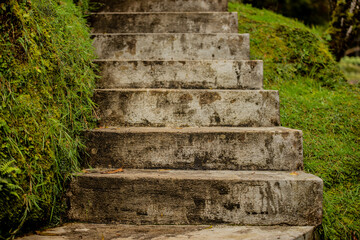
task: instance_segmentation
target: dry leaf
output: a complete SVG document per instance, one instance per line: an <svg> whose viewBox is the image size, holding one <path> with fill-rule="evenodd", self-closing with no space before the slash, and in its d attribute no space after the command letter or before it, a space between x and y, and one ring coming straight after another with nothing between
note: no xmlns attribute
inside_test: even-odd
<svg viewBox="0 0 360 240"><path fill-rule="evenodd" d="M118 168L120 169L113 170L102 172L100 173L103 174L112 174L120 172L123 172L123 168Z"/></svg>
<svg viewBox="0 0 360 240"><path fill-rule="evenodd" d="M83 169L82 172L85 173L90 173L85 169Z"/></svg>
<svg viewBox="0 0 360 240"><path fill-rule="evenodd" d="M290 175L297 176L300 174L296 172L291 172Z"/></svg>

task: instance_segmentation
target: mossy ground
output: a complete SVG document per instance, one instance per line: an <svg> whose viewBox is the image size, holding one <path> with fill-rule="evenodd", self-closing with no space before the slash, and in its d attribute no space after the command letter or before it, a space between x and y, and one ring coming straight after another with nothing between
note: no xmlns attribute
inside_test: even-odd
<svg viewBox="0 0 360 240"><path fill-rule="evenodd" d="M73 172L78 170L79 152L83 145L79 132L94 125L93 109L94 105L91 98L96 76L93 71L94 67L91 61L94 57L88 28L82 14L86 2L79 2L82 8L77 6L70 0L10 0L0 2L0 137L0 239L7 238L28 227L36 228L45 224L60 222L60 214L66 210L63 198L67 183Z"/></svg>
<svg viewBox="0 0 360 240"><path fill-rule="evenodd" d="M281 105L281 120L283 126L302 130L304 134L304 158L305 170L320 177L324 180L324 212L323 225L318 231L323 239L360 239L360 160L360 120L360 86L347 84L343 74L329 52L326 43L315 29L310 29L301 23L266 10L255 9L250 6L236 3L229 3L229 11L237 11L239 15L239 32L249 32L251 37L251 51L252 59L264 59L265 88L279 90Z"/></svg>

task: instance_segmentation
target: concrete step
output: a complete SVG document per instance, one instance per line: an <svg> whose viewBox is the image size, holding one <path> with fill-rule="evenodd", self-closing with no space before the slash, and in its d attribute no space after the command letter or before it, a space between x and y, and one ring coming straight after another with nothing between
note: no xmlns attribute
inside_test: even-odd
<svg viewBox="0 0 360 240"><path fill-rule="evenodd" d="M209 34L187 33L154 33L118 34L93 34L94 40L93 44L96 53L99 59L118 60L176 60L180 61L189 60L249 60L250 52L249 34L233 34L227 33Z"/></svg>
<svg viewBox="0 0 360 240"><path fill-rule="evenodd" d="M293 226L246 226L208 225L135 225L111 224L68 223L62 226L37 232L37 234L18 238L18 240L77 240L81 239L92 240L98 240L102 239L107 240L194 240L216 240L216 239L231 240L314 240L314 227L308 226L303 227Z"/></svg>
<svg viewBox="0 0 360 240"><path fill-rule="evenodd" d="M92 26L92 32L95 33L238 33L238 18L236 12L213 12L207 13L203 12L193 13L117 13L110 12L112 13L104 13L92 14L89 16L89 20Z"/></svg>
<svg viewBox="0 0 360 240"><path fill-rule="evenodd" d="M147 1L141 0L91 0L92 5L97 6L97 11L102 12L226 12L228 7L227 4L228 0L145 0Z"/></svg>
<svg viewBox="0 0 360 240"><path fill-rule="evenodd" d="M98 105L98 116L100 116L100 126L109 126L118 127L122 126L167 127L196 127L219 126L248 127L271 127L280 125L279 110L279 97L277 91L263 90L185 90L163 89L97 89L93 98Z"/></svg>
<svg viewBox="0 0 360 240"><path fill-rule="evenodd" d="M128 169L163 169L242 170L279 170L294 171L303 169L302 131L279 127L269 128L228 128L219 127L175 129L171 128L149 128L135 127L133 128L110 128L96 129L85 133L89 155L88 164L94 168L118 168L122 167Z"/></svg>
<svg viewBox="0 0 360 240"><path fill-rule="evenodd" d="M94 62L99 65L102 78L97 81L97 87L101 89L108 88L173 88L196 89L262 89L263 83L263 61L229 61L221 60L199 61L115 61L97 60Z"/></svg>
<svg viewBox="0 0 360 240"><path fill-rule="evenodd" d="M316 226L321 223L322 213L322 179L302 172L292 173L288 172L214 171L134 170L125 170L119 173L111 174L105 173L110 169L103 169L81 174L72 182L69 193L70 201L69 219L77 221L84 221L96 223L106 223L113 222L131 224L217 224L224 223L246 225L273 225Z"/></svg>

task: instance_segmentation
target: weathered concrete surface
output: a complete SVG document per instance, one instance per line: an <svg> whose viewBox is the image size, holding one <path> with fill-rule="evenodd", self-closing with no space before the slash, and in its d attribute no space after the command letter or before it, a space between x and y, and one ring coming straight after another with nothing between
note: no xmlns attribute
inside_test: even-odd
<svg viewBox="0 0 360 240"><path fill-rule="evenodd" d="M107 223L114 222L130 224L203 224L226 223L245 225L279 225L316 226L321 223L322 213L322 180L312 175L301 172L294 173L273 171L269 172L217 171L143 170L125 169L123 173L111 174L100 174L101 170L95 170L91 173L81 174L71 183L69 219L80 221L85 221L97 223Z"/></svg>
<svg viewBox="0 0 360 240"><path fill-rule="evenodd" d="M96 91L94 98L99 107L97 111L99 116L101 117L100 122L101 126L113 126L111 127L126 126L169 127L195 127L218 126L251 127L271 127L280 125L279 110L279 97L277 91L261 90L185 90L163 89L100 89Z"/></svg>
<svg viewBox="0 0 360 240"><path fill-rule="evenodd" d="M263 85L263 61L227 61L223 60L201 61L104 61L98 60L94 62L99 65L102 78L97 81L98 88L163 88L204 89L262 89Z"/></svg>
<svg viewBox="0 0 360 240"><path fill-rule="evenodd" d="M91 14L89 18L92 28L92 33L238 33L238 19L236 11L232 13L228 12L195 13L190 13L107 13Z"/></svg>
<svg viewBox="0 0 360 240"><path fill-rule="evenodd" d="M91 0L91 2L96 4L99 8L98 7L97 11L102 12L226 12L228 7L227 4L228 0L145 0Z"/></svg>
<svg viewBox="0 0 360 240"><path fill-rule="evenodd" d="M96 53L99 59L122 60L176 60L180 61L189 60L249 60L250 56L250 51L249 34L243 34L221 33L215 34L181 33L147 33L125 34L116 33L112 34L93 34L94 40L93 44Z"/></svg>
<svg viewBox="0 0 360 240"><path fill-rule="evenodd" d="M45 239L54 240L76 240L80 239L93 240L178 240L214 240L216 239L231 240L314 240L314 227L304 227L272 226L254 227L250 226L202 225L198 226L184 225L133 225L111 224L96 224L74 223L70 223L59 227L42 231L35 235L31 235L19 238L17 240L41 240Z"/></svg>
<svg viewBox="0 0 360 240"><path fill-rule="evenodd" d="M98 129L86 132L87 145L89 156L88 162L92 168L128 168L147 169L151 168L174 169L193 169L234 170L282 170L293 171L303 169L302 131L279 127L273 128L223 128L219 127L203 128L186 128L182 129L164 128L138 128Z"/></svg>

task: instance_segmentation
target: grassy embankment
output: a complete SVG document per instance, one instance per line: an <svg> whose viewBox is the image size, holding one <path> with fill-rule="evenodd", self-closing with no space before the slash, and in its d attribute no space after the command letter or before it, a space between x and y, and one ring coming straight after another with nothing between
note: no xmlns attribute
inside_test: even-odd
<svg viewBox="0 0 360 240"><path fill-rule="evenodd" d="M323 224L319 231L323 239L360 239L360 160L360 89L359 85L348 85L333 59L319 33L294 20L281 16L269 11L256 9L249 6L236 3L229 3L229 11L237 11L239 15L239 32L243 33L247 32L251 34L251 58L264 60L265 89L275 89L280 91L281 111L282 126L303 130L304 136L304 157L305 171L321 177L324 181L324 213Z"/></svg>
<svg viewBox="0 0 360 240"><path fill-rule="evenodd" d="M94 57L88 28L81 12L86 8L86 1L77 1L78 7L70 0L10 0L0 2L0 170L0 239L5 239L30 226L34 229L45 224L58 223L60 214L65 211L64 196L66 185L73 172L79 169L78 157L83 142L78 137L81 130L91 127L94 123L93 106L91 99L95 78L92 61Z"/></svg>

